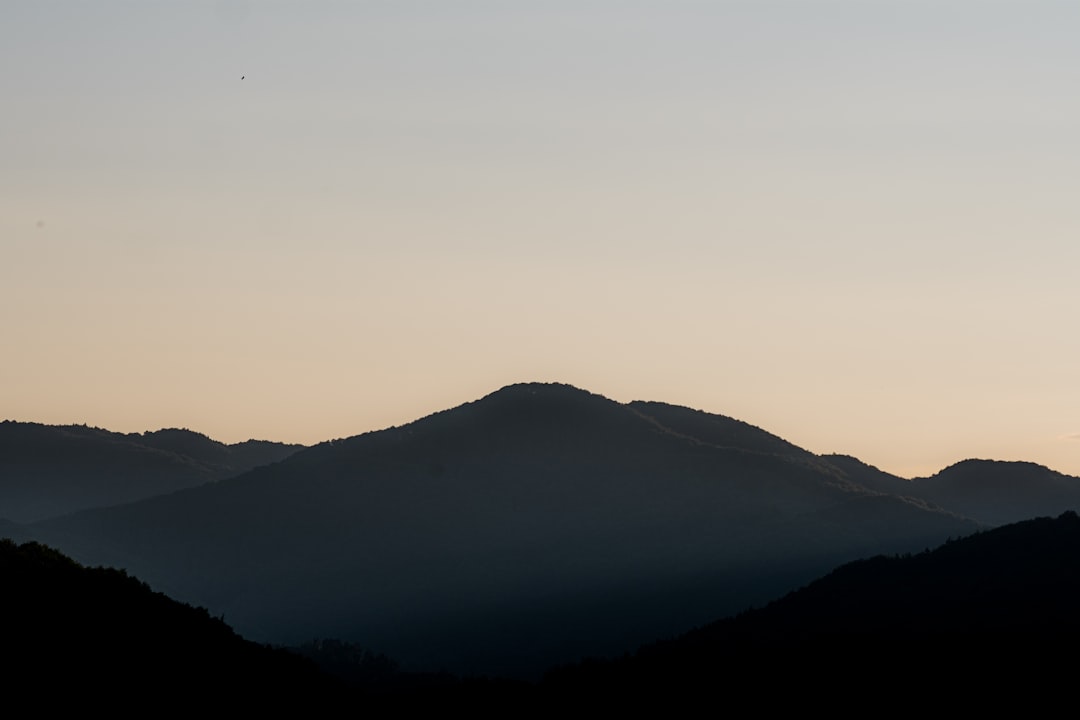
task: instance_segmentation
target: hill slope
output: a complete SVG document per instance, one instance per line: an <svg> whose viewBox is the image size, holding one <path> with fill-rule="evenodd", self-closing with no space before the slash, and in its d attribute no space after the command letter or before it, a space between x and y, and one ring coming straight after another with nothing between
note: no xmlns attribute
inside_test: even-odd
<svg viewBox="0 0 1080 720"><path fill-rule="evenodd" d="M121 571L83 567L56 551L35 543L18 545L0 539L0 620L4 643L6 699L39 702L44 692L92 706L96 702L113 707L142 707L146 698L160 694L156 701L198 703L242 700L247 705L267 705L285 700L312 702L335 687L310 664L293 654L253 644L236 635L223 621L211 617L205 610L177 603Z"/></svg>
<svg viewBox="0 0 1080 720"><path fill-rule="evenodd" d="M928 478L918 478L912 481L910 493L936 504L991 525L1011 523L1040 516L1055 516L1067 510L1080 510L1080 478L1062 474L1035 463L982 460L966 460L951 466Z"/></svg>
<svg viewBox="0 0 1080 720"><path fill-rule="evenodd" d="M257 441L226 445L195 432L175 429L137 434L124 434L83 426L53 426L5 421L0 423L0 518L23 523L86 509L126 503L236 475L258 466L279 461L295 452L300 446Z"/></svg>
<svg viewBox="0 0 1080 720"><path fill-rule="evenodd" d="M649 646L630 659L565 667L549 674L545 686L552 696L601 697L630 705L645 699L674 698L687 704L722 695L731 700L762 700L762 687L782 687L785 692L764 701L772 704L804 707L819 704L865 712L884 694L892 706L922 707L927 698L965 708L999 709L1006 700L1032 710L1052 697L1071 698L1074 663L1069 654L1080 634L1080 619L1075 610L1080 600L1080 516L1068 512L1056 519L1040 518L983 532L914 556L874 558L853 562L761 609L716 622L674 640Z"/></svg>

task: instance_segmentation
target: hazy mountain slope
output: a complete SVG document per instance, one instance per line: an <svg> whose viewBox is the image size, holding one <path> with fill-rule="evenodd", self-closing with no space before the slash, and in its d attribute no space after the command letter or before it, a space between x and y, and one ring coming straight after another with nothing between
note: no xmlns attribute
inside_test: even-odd
<svg viewBox="0 0 1080 720"><path fill-rule="evenodd" d="M5 538L13 540L17 542L25 542L29 540L31 536L29 532L23 525L0 518L0 538Z"/></svg>
<svg viewBox="0 0 1080 720"><path fill-rule="evenodd" d="M729 699L761 699L762 684L784 688L783 698L768 701L796 705L827 703L832 708L867 708L870 697L887 696L891 705L923 705L928 697L938 703L955 702L965 708L992 708L1006 700L1020 702L1030 709L1049 696L1064 697L1072 693L1073 662L1060 652L1080 637L1080 517L1071 512L1056 519L1040 518L979 533L914 556L875 558L853 562L761 609L720 621L673 640L644 648L632 659L562 668L547 678L549 691L629 703L662 696L690 703L722 694Z"/></svg>
<svg viewBox="0 0 1080 720"><path fill-rule="evenodd" d="M873 491L900 496L910 495L915 490L911 481L883 471L852 456L836 454L828 454L819 456L821 460L838 469L848 479Z"/></svg>
<svg viewBox="0 0 1080 720"><path fill-rule="evenodd" d="M597 652L617 652L770 597L846 559L880 551L917 550L975 529L973 524L894 498L876 496L801 458L798 449L745 429L744 447L711 445L665 426L656 417L567 385L518 385L407 425L320 445L237 478L122 507L90 512L37 524L34 532L86 562L125 566L175 596L225 614L244 634L260 639L299 642L321 635L349 639L414 664L491 672L540 669L550 662Z"/></svg>
<svg viewBox="0 0 1080 720"><path fill-rule="evenodd" d="M817 458L813 454L759 428L744 422L728 417L659 402L635 401L628 404L630 408L654 420L661 426L706 444L805 460Z"/></svg>
<svg viewBox="0 0 1080 720"><path fill-rule="evenodd" d="M141 434L122 434L84 426L54 426L6 421L0 424L0 517L19 522L28 522L79 510L129 502L236 475L255 467L280 460L296 451L300 446L251 441L229 446L188 430L165 430Z"/></svg>
<svg viewBox="0 0 1080 720"><path fill-rule="evenodd" d="M966 460L951 466L930 477L907 480L884 472L853 457L838 455L823 455L821 459L836 467L850 480L874 491L920 499L927 503L991 526L1015 522L1041 516L1056 516L1069 510L1080 510L1080 478L1065 475L1033 463L984 460Z"/></svg>
<svg viewBox="0 0 1080 720"><path fill-rule="evenodd" d="M938 505L991 525L1000 525L1040 516L1055 516L1068 510L1080 510L1080 478L1062 474L1033 463L980 460L966 460L951 466L928 478L917 478L911 482L911 493Z"/></svg>
<svg viewBox="0 0 1080 720"><path fill-rule="evenodd" d="M239 474L253 468L282 460L304 447L300 445L256 440L250 440L233 444L225 444L214 440L200 433L182 429L163 429L157 431L126 435L132 441L192 459L215 470L216 474L226 477Z"/></svg>

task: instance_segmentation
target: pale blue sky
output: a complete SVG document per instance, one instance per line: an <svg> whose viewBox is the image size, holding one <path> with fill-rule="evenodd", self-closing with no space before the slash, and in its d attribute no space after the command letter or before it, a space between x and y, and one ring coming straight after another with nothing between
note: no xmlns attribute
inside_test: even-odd
<svg viewBox="0 0 1080 720"><path fill-rule="evenodd" d="M1061 2L823 2L2 2L0 10L0 325L5 340L0 415L23 420L90 423L124 431L183 425L229 441L254 436L309 442L397 424L521 380L561 380L622 400L662 399L740 417L818 452L843 451L908 476L972 456L1032 460L1080 475L1080 395L1075 375L1080 159L1080 4Z"/></svg>

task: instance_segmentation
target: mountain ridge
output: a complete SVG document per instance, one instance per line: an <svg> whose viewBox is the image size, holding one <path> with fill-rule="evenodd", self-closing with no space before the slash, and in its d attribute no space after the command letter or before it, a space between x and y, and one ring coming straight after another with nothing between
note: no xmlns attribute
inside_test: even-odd
<svg viewBox="0 0 1080 720"><path fill-rule="evenodd" d="M920 549L979 527L970 521L898 498L871 493L806 451L741 421L661 404L623 404L567 384L517 384L402 426L318 444L278 462L229 479L134 503L35 523L29 531L84 562L126 567L176 598L226 613L244 635L265 641L294 642L336 636L424 667L529 673L563 657L614 652L782 591L842 561L869 553ZM656 416L677 418L675 430Z"/></svg>
<svg viewBox="0 0 1080 720"><path fill-rule="evenodd" d="M169 429L140 433L120 433L85 425L54 426L6 420L0 423L0 516L11 521L26 523L87 509L121 504L230 477L257 466L279 461L301 447L256 440L227 446L191 430Z"/></svg>

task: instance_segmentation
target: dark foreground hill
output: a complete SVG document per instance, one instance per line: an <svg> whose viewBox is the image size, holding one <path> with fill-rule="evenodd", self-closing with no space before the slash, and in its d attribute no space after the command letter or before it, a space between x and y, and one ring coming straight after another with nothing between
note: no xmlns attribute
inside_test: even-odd
<svg viewBox="0 0 1080 720"><path fill-rule="evenodd" d="M539 685L400 674L388 661L339 643L320 643L313 654L344 677L357 670L349 688L322 675L297 655L247 642L207 611L176 603L121 571L83 567L43 545L0 542L0 631L4 639L3 678L9 704L48 703L50 707L108 708L123 714L184 707L256 710L425 709L511 713L595 706L608 712L649 707L674 712L700 709L710 702L762 711L860 713L926 711L1046 713L1071 702L1080 627L1080 517L1069 512L1055 520L1043 518L980 533L913 556L879 557L849 563L766 607L713 623L676 639L647 646L631 657L564 666L548 673Z"/></svg>
<svg viewBox="0 0 1080 720"><path fill-rule="evenodd" d="M569 666L549 673L544 684L550 697L605 698L630 704L646 699L668 698L683 703L724 696L729 702L754 701L761 709L798 706L858 709L937 706L943 709L1002 709L1005 702L1032 711L1045 707L1051 698L1068 699L1073 690L1080 625L1080 517L1070 511L1056 519L1041 518L986 531L913 556L877 557L848 564L766 607L711 624L674 640L647 646L631 658Z"/></svg>
<svg viewBox="0 0 1080 720"><path fill-rule="evenodd" d="M256 467L283 460L302 446L253 440L229 446L189 430L169 429L153 432L125 434L84 426L55 426L5 421L0 423L0 518L25 523L80 510L126 503L237 475Z"/></svg>
<svg viewBox="0 0 1080 720"><path fill-rule="evenodd" d="M269 707L285 701L317 705L338 687L300 656L248 642L234 633L221 619L211 617L207 611L176 602L121 571L83 567L56 551L35 543L19 545L0 539L0 635L3 639L3 683L8 706L64 702L83 707L165 709L181 704L232 701L248 707Z"/></svg>
<svg viewBox="0 0 1080 720"><path fill-rule="evenodd" d="M87 563L124 567L171 595L226 615L244 635L262 641L295 644L317 637L338 637L397 658L407 667L498 674L536 674L550 664L592 654L622 653L646 642L771 599L847 560L879 553L918 551L975 530L977 524L919 502L867 489L825 461L759 429L726 417L655 403L620 404L569 386L532 384L507 387L480 400L398 427L316 446L239 477L116 508L84 512L29 526L35 536Z"/></svg>

